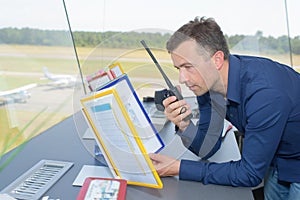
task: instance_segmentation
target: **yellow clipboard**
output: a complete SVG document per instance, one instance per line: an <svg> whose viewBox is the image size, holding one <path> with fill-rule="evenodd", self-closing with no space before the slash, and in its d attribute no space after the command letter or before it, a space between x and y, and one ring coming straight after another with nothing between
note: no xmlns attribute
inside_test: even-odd
<svg viewBox="0 0 300 200"><path fill-rule="evenodd" d="M89 125L93 131L97 142L109 166L114 177L118 177L127 180L128 184L156 188L162 188L163 186L162 182L155 169L145 149L142 141L116 89L114 88L108 88L94 93L87 97L85 97L80 100L83 108L83 112Z"/></svg>
<svg viewBox="0 0 300 200"><path fill-rule="evenodd" d="M117 78L123 75L124 74L125 74L124 70L123 69L120 64L121 63L115 63L113 64L108 67L113 77L113 78Z"/></svg>

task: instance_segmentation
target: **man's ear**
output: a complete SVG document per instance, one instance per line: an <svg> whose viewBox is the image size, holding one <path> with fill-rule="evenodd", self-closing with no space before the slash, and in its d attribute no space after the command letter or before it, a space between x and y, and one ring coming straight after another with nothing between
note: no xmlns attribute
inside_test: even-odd
<svg viewBox="0 0 300 200"><path fill-rule="evenodd" d="M213 57L213 61L215 65L217 70L220 70L222 67L224 63L224 55L223 51L218 51L213 55L212 59Z"/></svg>

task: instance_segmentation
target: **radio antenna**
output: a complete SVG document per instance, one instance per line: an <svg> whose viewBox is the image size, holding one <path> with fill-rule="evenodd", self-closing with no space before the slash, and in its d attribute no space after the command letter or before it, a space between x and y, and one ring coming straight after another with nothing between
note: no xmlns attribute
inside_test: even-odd
<svg viewBox="0 0 300 200"><path fill-rule="evenodd" d="M159 70L165 80L165 81L169 88L173 88L174 86L169 79L162 69L160 65L152 53L144 40L142 40L140 41L142 45L143 45L145 49L148 53Z"/></svg>

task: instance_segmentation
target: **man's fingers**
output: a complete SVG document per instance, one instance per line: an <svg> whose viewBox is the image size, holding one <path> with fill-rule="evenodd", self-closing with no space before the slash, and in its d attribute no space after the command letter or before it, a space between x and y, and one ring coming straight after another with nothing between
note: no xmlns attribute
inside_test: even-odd
<svg viewBox="0 0 300 200"><path fill-rule="evenodd" d="M158 154L150 153L149 156L153 163L154 162L157 164L162 163L166 163L164 164L168 163L169 159L167 156L162 155Z"/></svg>
<svg viewBox="0 0 300 200"><path fill-rule="evenodd" d="M186 112L187 110L187 109L184 105L182 108L181 106L180 113L181 114L182 114Z"/></svg>
<svg viewBox="0 0 300 200"><path fill-rule="evenodd" d="M172 102L176 101L176 97L175 96L171 96L169 97L165 99L164 99L163 103L164 107L168 107Z"/></svg>
<svg viewBox="0 0 300 200"><path fill-rule="evenodd" d="M149 156L152 161L160 162L159 161L160 159L159 158L160 156L158 154L150 153Z"/></svg>
<svg viewBox="0 0 300 200"><path fill-rule="evenodd" d="M159 176L171 176L178 175L180 166L180 161L178 161L170 157L158 154L156 154L150 153L149 156L150 157Z"/></svg>
<svg viewBox="0 0 300 200"><path fill-rule="evenodd" d="M178 109L181 109L183 107L187 107L188 105L185 100L181 100L179 101L171 102L171 103L167 105L168 102L166 102L166 105L164 105L166 109L165 111L168 113L170 113Z"/></svg>
<svg viewBox="0 0 300 200"><path fill-rule="evenodd" d="M150 153L149 156L156 170L158 170L159 166L161 162L160 156L158 154Z"/></svg>

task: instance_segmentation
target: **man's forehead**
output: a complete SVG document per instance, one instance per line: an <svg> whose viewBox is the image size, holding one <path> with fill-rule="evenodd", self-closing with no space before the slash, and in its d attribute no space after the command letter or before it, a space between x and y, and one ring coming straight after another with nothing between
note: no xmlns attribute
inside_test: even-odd
<svg viewBox="0 0 300 200"><path fill-rule="evenodd" d="M194 40L188 40L183 42L178 46L178 47L171 52L170 52L173 62L175 61L180 62L184 62L191 63L195 62L196 59L197 61L197 62L206 60L204 55L201 55L204 53L203 50L201 52L198 45L196 41Z"/></svg>
<svg viewBox="0 0 300 200"><path fill-rule="evenodd" d="M189 49L194 49L194 51L197 45L197 42L195 40L189 39L190 40L186 40L180 43L173 51L173 52L178 54L181 53L183 52L181 51L187 51Z"/></svg>
<svg viewBox="0 0 300 200"><path fill-rule="evenodd" d="M180 66L184 64L182 63L189 63L188 59L186 58L182 55L180 55L176 52L171 52L171 56L173 63L175 67L180 67Z"/></svg>
<svg viewBox="0 0 300 200"><path fill-rule="evenodd" d="M193 55L193 52L195 52L195 45L192 41L188 40L189 41L185 41L179 44L176 49L174 49L171 53L170 51L171 55L172 56L177 58L186 59L191 55Z"/></svg>

